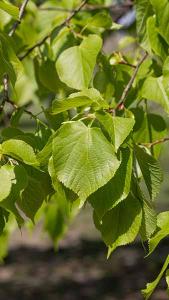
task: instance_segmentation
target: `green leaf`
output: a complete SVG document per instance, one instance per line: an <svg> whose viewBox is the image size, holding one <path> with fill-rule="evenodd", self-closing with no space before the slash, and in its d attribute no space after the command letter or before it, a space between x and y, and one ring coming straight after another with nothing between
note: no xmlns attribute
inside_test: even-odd
<svg viewBox="0 0 169 300"><path fill-rule="evenodd" d="M94 220L96 227L101 233L104 241L109 248L109 255L119 246L125 245L131 243L136 237L138 233L141 224L142 216L142 212L140 202L130 194L127 198L117 206L108 212L106 214L100 223L95 212L94 215Z"/></svg>
<svg viewBox="0 0 169 300"><path fill-rule="evenodd" d="M26 188L24 190L21 197L18 199L17 203L22 211L24 212L26 216L30 218L33 222L34 220L35 215L41 206L42 204L53 191L50 178L48 174L27 166L26 169L28 176L28 184Z"/></svg>
<svg viewBox="0 0 169 300"><path fill-rule="evenodd" d="M55 100L52 104L52 114L58 114L62 112L66 111L73 108L84 106L84 107L89 106L92 102L92 100L85 96L80 96L82 97L77 97L64 99L60 100Z"/></svg>
<svg viewBox="0 0 169 300"><path fill-rule="evenodd" d="M93 104L94 107L96 108L100 107L98 108L108 108L109 106L108 104L103 98L98 90L94 88L88 88L90 89L86 89L80 92L77 92L70 95L70 98L79 97L87 97L92 100Z"/></svg>
<svg viewBox="0 0 169 300"><path fill-rule="evenodd" d="M139 144L144 143L150 143L157 140L162 139L167 136L167 128L166 123L164 119L161 115L159 115L152 113L148 113L144 112L143 108L139 107L141 108L136 108L132 109L132 111L135 117L136 122L134 127L133 130L133 138L135 142L135 143ZM162 144L158 144L152 149L154 157L158 159L162 146Z"/></svg>
<svg viewBox="0 0 169 300"><path fill-rule="evenodd" d="M23 74L23 67L21 62L16 55L16 54L13 48L10 38L5 34L0 32L0 66L1 64L0 73L0 80L4 74L7 73L9 76L9 78L13 86L15 85L16 80L20 79Z"/></svg>
<svg viewBox="0 0 169 300"><path fill-rule="evenodd" d="M39 164L33 149L30 145L23 141L18 139L11 139L2 143L2 153L6 155L10 156L17 160L19 160L25 163L25 164L37 166Z"/></svg>
<svg viewBox="0 0 169 300"><path fill-rule="evenodd" d="M96 115L97 118L100 122L105 128L111 138L112 141L115 147L116 152L118 149L125 140L129 135L133 128L135 123L134 119L130 118L114 117L109 114L110 113L102 112L97 112Z"/></svg>
<svg viewBox="0 0 169 300"><path fill-rule="evenodd" d="M131 176L132 170L132 153L129 148L126 148L121 150L122 152L121 163L114 177L105 185L99 189L89 197L89 201L93 207L99 219L102 219L106 212L111 209L117 205L122 201L127 198L128 195L130 191Z"/></svg>
<svg viewBox="0 0 169 300"><path fill-rule="evenodd" d="M136 15L137 33L141 44L144 49L148 50L148 43L147 38L146 23L148 19L153 13L153 11L151 3L149 0L137 0L135 1L136 9Z"/></svg>
<svg viewBox="0 0 169 300"><path fill-rule="evenodd" d="M78 90L82 90L88 87L91 80L95 65L97 56L101 49L102 45L102 41L100 37L96 35L90 35L85 38L79 46L75 46L67 49L60 55L56 63L56 68L61 81L62 81L70 87Z"/></svg>
<svg viewBox="0 0 169 300"><path fill-rule="evenodd" d="M6 12L16 20L20 19L19 18L19 8L17 7L5 0L0 0L0 9Z"/></svg>
<svg viewBox="0 0 169 300"><path fill-rule="evenodd" d="M100 29L104 28L105 29L109 29L111 28L113 23L112 20L112 19L109 12L107 11L101 11L97 13L89 19L87 23L83 29L83 31L87 29L87 28L92 29L92 27L95 27Z"/></svg>
<svg viewBox="0 0 169 300"><path fill-rule="evenodd" d="M151 204L143 198L142 201L142 214L143 212L142 223L140 229L140 234L143 241L147 240L151 237L155 230L157 225L157 218L156 213Z"/></svg>
<svg viewBox="0 0 169 300"><path fill-rule="evenodd" d="M67 187L79 195L80 199L85 200L88 196L94 192L100 187L107 183L114 175L120 164L114 152L114 148L106 139L100 129L96 128L87 128L82 122L78 121L76 122L69 122L61 126L56 136L53 140L53 158L55 171L59 180Z"/></svg>
<svg viewBox="0 0 169 300"><path fill-rule="evenodd" d="M169 292L169 268L166 272L166 277L167 289L168 294Z"/></svg>
<svg viewBox="0 0 169 300"><path fill-rule="evenodd" d="M157 222L158 230L149 241L149 255L153 252L158 245L162 239L169 235L169 213L168 211L160 213L157 217Z"/></svg>
<svg viewBox="0 0 169 300"><path fill-rule="evenodd" d="M142 290L142 293L145 299L146 300L148 300L154 291L162 277L168 266L169 262L169 255L168 255L162 268L161 271L158 276L153 282L149 283L146 285L146 289Z"/></svg>
<svg viewBox="0 0 169 300"><path fill-rule="evenodd" d="M156 20L154 16L153 17L149 17L149 18L147 21L147 36L149 44L151 48L154 52L155 54L159 55L162 59L163 60L167 57L168 51L168 46L164 39L161 37L156 26Z"/></svg>
<svg viewBox="0 0 169 300"><path fill-rule="evenodd" d="M146 153L144 149L138 146L135 146L135 151L137 160L139 164L144 180L150 195L151 199L154 199L159 192L163 178L162 172L158 161L152 156L147 153Z"/></svg>
<svg viewBox="0 0 169 300"><path fill-rule="evenodd" d="M54 62L48 59L41 64L38 69L39 79L44 86L49 90L55 93L59 91L58 90L62 88L62 89L66 87L60 80L56 71L55 64ZM49 75L50 73L50 77Z"/></svg>
<svg viewBox="0 0 169 300"><path fill-rule="evenodd" d="M163 78L162 76L157 78L153 77L148 77L145 81L142 87L141 92L141 97L155 102L159 104L164 108L167 113L169 113L169 97L166 91L164 84Z"/></svg>
<svg viewBox="0 0 169 300"><path fill-rule="evenodd" d="M0 168L0 201L4 200L10 193L12 185L12 180L10 172L10 167L9 165L5 165Z"/></svg>
<svg viewBox="0 0 169 300"><path fill-rule="evenodd" d="M23 218L21 216L16 205L16 203L21 196L24 190L28 184L28 179L27 174L24 167L19 165L15 166L8 165L8 171L9 171L12 183L12 185L10 193L4 200L0 202L0 206L7 210L7 211L12 212L15 216L19 226L21 226L23 222Z"/></svg>
<svg viewBox="0 0 169 300"><path fill-rule="evenodd" d="M169 44L169 22L168 24L169 16L169 4L168 0L160 0L162 1L155 0L151 0L151 2L153 6L157 17L158 29L160 34L161 34L168 44Z"/></svg>

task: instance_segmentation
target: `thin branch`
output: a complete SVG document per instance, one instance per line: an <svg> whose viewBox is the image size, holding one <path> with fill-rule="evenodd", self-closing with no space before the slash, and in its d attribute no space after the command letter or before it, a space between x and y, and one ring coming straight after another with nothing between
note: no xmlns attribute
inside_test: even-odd
<svg viewBox="0 0 169 300"><path fill-rule="evenodd" d="M135 69L136 67L137 66L126 61L122 61L118 63L124 65L131 67Z"/></svg>
<svg viewBox="0 0 169 300"><path fill-rule="evenodd" d="M169 141L169 137L165 137L165 138L157 140L151 143L141 143L141 145L142 145L149 148L154 147L156 145Z"/></svg>
<svg viewBox="0 0 169 300"><path fill-rule="evenodd" d="M136 77L140 67L145 60L147 58L148 54L146 51L145 53L138 63L135 67L135 69L131 78L124 90L120 99L119 103L117 105L116 109L118 109L122 104L124 105L125 100L131 88Z"/></svg>
<svg viewBox="0 0 169 300"><path fill-rule="evenodd" d="M66 20L61 23L61 24L57 27L61 29L62 27L67 25L76 14L81 11L82 8L87 4L88 0L86 0L82 1L82 2L78 8L71 12L70 16L67 17ZM28 49L26 53L19 57L20 60L22 60L30 54L35 48L39 47L43 44L44 44L47 39L51 36L52 32L51 32L45 36L42 40L38 42L30 48Z"/></svg>
<svg viewBox="0 0 169 300"><path fill-rule="evenodd" d="M12 28L10 32L9 31L9 36L12 36L15 32L19 24L20 24L25 12L25 10L29 0L24 0L20 8L19 13L19 20L14 23Z"/></svg>

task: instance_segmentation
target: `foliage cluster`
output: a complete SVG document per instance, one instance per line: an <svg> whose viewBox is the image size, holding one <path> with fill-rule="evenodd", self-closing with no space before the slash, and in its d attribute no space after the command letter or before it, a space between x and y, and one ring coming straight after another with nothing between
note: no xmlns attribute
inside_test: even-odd
<svg viewBox="0 0 169 300"><path fill-rule="evenodd" d="M0 0L0 123L1 127L0 142L0 251L2 258L6 250L5 242L13 227L13 218L20 227L30 219L35 223L43 217L46 229L56 245L72 219L87 202L92 206L94 222L108 248L108 256L118 247L133 242L138 235L147 246L151 254L163 238L169 235L169 211L157 214L154 207L154 201L160 189L163 177L159 162L160 151L163 143L168 141L166 119L169 109L169 0L139 0L121 5L136 10L136 21L130 35L121 38L115 52L106 55L103 49L103 43L108 34L115 31L121 33L125 28L112 20L110 8L115 11L119 4L106 0L68 0L56 1L16 0L12 1ZM157 279L143 291L146 299L150 297L155 287L166 270L169 262L168 257ZM24 119L33 124L32 130L28 131L22 126ZM39 113L35 113L37 107L42 107ZM142 189L144 182L147 192ZM167 283L169 283L167 270L166 275Z"/></svg>

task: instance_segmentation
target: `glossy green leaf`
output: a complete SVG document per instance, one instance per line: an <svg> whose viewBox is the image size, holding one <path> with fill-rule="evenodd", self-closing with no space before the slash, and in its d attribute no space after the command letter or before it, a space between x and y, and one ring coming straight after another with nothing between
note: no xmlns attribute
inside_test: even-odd
<svg viewBox="0 0 169 300"><path fill-rule="evenodd" d="M90 35L84 39L80 45L81 46L76 46L69 48L62 53L57 60L56 65L57 71L61 81L62 81L66 84L72 88L79 90L83 89L88 88L89 84L91 80L95 65L97 56L101 49L102 45L102 41L100 37L96 35Z"/></svg>
<svg viewBox="0 0 169 300"><path fill-rule="evenodd" d="M85 200L88 196L94 192L100 187L107 183L115 174L120 164L114 152L114 148L106 139L100 129L87 127L82 122L79 121L75 122L69 122L61 126L56 136L53 140L53 158L55 171L59 180L67 187L77 193L82 200Z"/></svg>

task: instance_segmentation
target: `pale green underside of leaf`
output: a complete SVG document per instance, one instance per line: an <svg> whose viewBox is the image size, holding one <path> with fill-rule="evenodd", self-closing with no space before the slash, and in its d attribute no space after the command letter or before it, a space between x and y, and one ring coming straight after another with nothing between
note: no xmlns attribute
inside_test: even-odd
<svg viewBox="0 0 169 300"><path fill-rule="evenodd" d="M148 77L145 81L141 90L141 95L142 97L155 102L161 105L168 114L169 112L169 98L164 85L163 81L163 77L153 78L155 77Z"/></svg>
<svg viewBox="0 0 169 300"><path fill-rule="evenodd" d="M141 206L139 200L135 198L130 194L127 198L117 206L108 212L106 214L100 223L95 213L94 216L94 220L96 227L101 233L103 239L107 246L109 246L109 251L108 256L119 246L125 245L131 243L136 237L138 233L141 224L142 218L142 213Z"/></svg>
<svg viewBox="0 0 169 300"><path fill-rule="evenodd" d="M0 0L0 9L1 9L6 12L16 20L20 19L19 18L19 8L13 5L9 2L5 0Z"/></svg>
<svg viewBox="0 0 169 300"><path fill-rule="evenodd" d="M101 49L102 45L102 40L99 36L95 35L90 35L85 38L79 46L75 46L67 49L60 55L56 63L56 67L60 80L66 84L70 87L78 90L82 90L88 87L91 80L95 65L97 56Z"/></svg>
<svg viewBox="0 0 169 300"><path fill-rule="evenodd" d="M109 114L110 113L101 112L97 112L96 115L96 117L99 121L104 127L108 133L115 147L116 152L118 149L125 140L129 135L133 128L135 122L134 119L130 118L114 117Z"/></svg>
<svg viewBox="0 0 169 300"><path fill-rule="evenodd" d="M2 143L2 153L6 155L10 156L15 159L19 160L25 163L26 164L31 165L38 166L39 163L38 162L35 154L33 149L30 145L25 142L21 140L14 139L10 139Z"/></svg>
<svg viewBox="0 0 169 300"><path fill-rule="evenodd" d="M106 212L111 209L117 205L122 201L127 198L128 195L130 191L131 174L132 170L132 163L133 161L132 156L133 156L131 151L127 148L123 149L122 150L122 156L121 158L122 162L115 175L108 183L99 189L93 194L89 197L89 201L93 207L99 219L102 219Z"/></svg>
<svg viewBox="0 0 169 300"><path fill-rule="evenodd" d="M100 187L107 183L115 174L120 164L114 152L113 144L112 146L104 136L100 129L96 128L87 128L82 122L78 121L76 122L69 122L62 125L58 132L57 136L53 140L53 156L54 168L58 179L67 187L79 195L80 199L85 200L88 196L94 192Z"/></svg>
<svg viewBox="0 0 169 300"><path fill-rule="evenodd" d="M158 276L153 282L149 283L146 285L146 289L142 290L142 293L145 298L145 300L148 300L154 291L162 277L168 266L169 262L169 256L167 256L166 260L161 270L161 271Z"/></svg>

